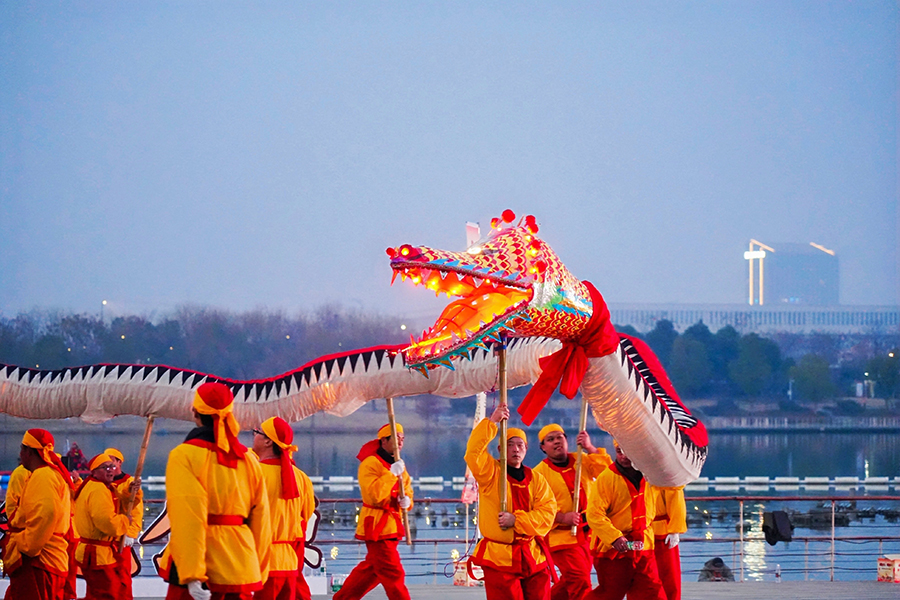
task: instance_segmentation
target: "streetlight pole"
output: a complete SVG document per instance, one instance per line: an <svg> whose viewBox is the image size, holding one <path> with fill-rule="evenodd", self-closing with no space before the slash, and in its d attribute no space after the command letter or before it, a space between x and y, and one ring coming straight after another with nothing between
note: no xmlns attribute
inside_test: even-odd
<svg viewBox="0 0 900 600"><path fill-rule="evenodd" d="M107 300L103 299L101 303L100 317L101 323L105 323L104 318L104 308L106 304L107 306Z"/></svg>

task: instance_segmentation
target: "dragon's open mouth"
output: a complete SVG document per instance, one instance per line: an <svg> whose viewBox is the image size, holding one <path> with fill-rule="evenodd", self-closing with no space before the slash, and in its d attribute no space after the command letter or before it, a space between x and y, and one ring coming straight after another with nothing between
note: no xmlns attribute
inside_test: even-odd
<svg viewBox="0 0 900 600"><path fill-rule="evenodd" d="M452 368L451 359L468 353L472 348L483 347L486 341L498 338L500 331L510 320L524 312L534 293L526 282L502 272L489 273L485 268L467 267L456 260L435 260L424 263L415 260L415 255L407 257L414 249L405 245L392 262L393 278L410 279L415 285L427 287L438 295L444 293L454 299L443 311L433 326L423 332L419 339L411 338L410 346L403 351L409 366L415 368L431 368L441 365Z"/></svg>

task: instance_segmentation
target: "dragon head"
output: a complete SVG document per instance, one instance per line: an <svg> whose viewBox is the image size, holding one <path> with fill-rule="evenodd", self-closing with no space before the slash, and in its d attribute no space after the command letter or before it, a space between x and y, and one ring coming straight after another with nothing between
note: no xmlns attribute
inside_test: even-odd
<svg viewBox="0 0 900 600"><path fill-rule="evenodd" d="M502 336L519 337L541 336L565 340L576 337L586 326L592 315L592 301L587 287L571 274L548 245L537 237L538 228L533 216L527 216L515 223L515 214L507 209L501 218L492 219L490 233L463 252L454 252L407 244L387 250L393 271L392 284L397 276L453 299L430 329L423 331L420 338L411 337L410 345L402 351L407 365L427 375L427 370L440 366L452 367L452 359L471 356L473 349L487 347L487 343Z"/></svg>

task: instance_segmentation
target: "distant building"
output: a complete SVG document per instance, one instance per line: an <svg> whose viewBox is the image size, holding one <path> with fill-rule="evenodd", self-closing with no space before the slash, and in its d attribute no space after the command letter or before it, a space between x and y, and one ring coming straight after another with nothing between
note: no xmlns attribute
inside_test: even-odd
<svg viewBox="0 0 900 600"><path fill-rule="evenodd" d="M765 305L780 305L837 306L839 302L839 269L838 258L834 252L816 244L782 243L773 245L774 252L767 253L765 259Z"/></svg>
<svg viewBox="0 0 900 600"><path fill-rule="evenodd" d="M818 306L807 304L767 304L761 306L751 306L740 304L636 304L610 303L611 321L618 326L630 325L640 332L646 332L655 328L657 322L664 319L672 322L676 330L681 331L701 321L714 333L728 324L741 333L812 333L816 332L838 334L900 334L900 306Z"/></svg>

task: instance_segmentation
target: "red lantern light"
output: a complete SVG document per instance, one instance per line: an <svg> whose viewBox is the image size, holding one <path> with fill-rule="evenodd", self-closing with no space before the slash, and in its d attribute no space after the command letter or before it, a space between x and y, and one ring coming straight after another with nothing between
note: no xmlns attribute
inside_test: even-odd
<svg viewBox="0 0 900 600"><path fill-rule="evenodd" d="M503 221L507 223L511 223L515 218L515 214L512 210L508 209L503 211L502 216Z"/></svg>
<svg viewBox="0 0 900 600"><path fill-rule="evenodd" d="M500 219L495 217L491 219L491 228L493 229L497 229L500 225Z"/></svg>

